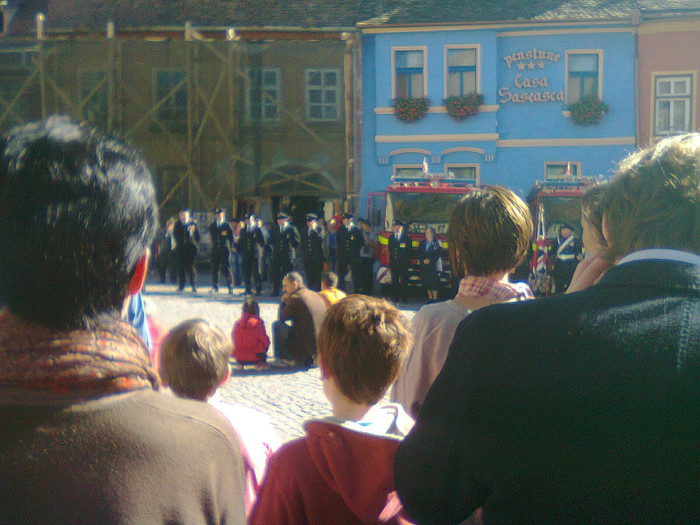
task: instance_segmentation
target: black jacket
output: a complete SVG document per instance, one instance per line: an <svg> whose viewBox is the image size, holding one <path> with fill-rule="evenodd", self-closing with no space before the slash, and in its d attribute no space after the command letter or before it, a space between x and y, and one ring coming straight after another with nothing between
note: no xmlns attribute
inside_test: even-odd
<svg viewBox="0 0 700 525"><path fill-rule="evenodd" d="M402 502L412 518L423 524L458 523L482 506L484 523L697 523L700 516L700 299L700 265L670 261L648 260L627 263L611 268L597 285L578 293L484 308L471 314L458 326L445 364L427 396L413 430L398 448L395 460L395 482Z"/></svg>
<svg viewBox="0 0 700 525"><path fill-rule="evenodd" d="M299 233L295 226L289 225L281 230L277 225L273 225L271 233L272 256L279 260L292 260L293 250L299 246L300 242Z"/></svg>
<svg viewBox="0 0 700 525"><path fill-rule="evenodd" d="M403 228L399 237L397 238L395 233L391 235L388 240L388 247L390 255L390 267L401 270L406 270L409 265L409 258L412 246L412 241L405 228Z"/></svg>
<svg viewBox="0 0 700 525"><path fill-rule="evenodd" d="M215 221L210 224L209 230L211 237L213 250L229 250L233 242L233 232L228 222L224 222L220 225Z"/></svg>

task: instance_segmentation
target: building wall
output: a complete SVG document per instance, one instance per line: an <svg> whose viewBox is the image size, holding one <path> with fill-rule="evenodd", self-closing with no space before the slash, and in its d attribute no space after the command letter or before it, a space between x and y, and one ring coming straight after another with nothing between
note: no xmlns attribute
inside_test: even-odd
<svg viewBox="0 0 700 525"><path fill-rule="evenodd" d="M700 95L700 85L698 81L698 75L700 71L700 18L692 18L668 19L643 22L639 28L639 72L638 76L639 96L639 142L642 147L663 136L655 133L654 124L655 107L654 98L656 77L674 75L689 76L692 82L688 131L696 130L700 124L698 116L698 102Z"/></svg>
<svg viewBox="0 0 700 525"><path fill-rule="evenodd" d="M363 203L367 193L381 191L387 187L397 166L421 164L426 158L430 173L445 173L447 165L477 164L480 183L503 184L524 196L536 180L543 180L546 161L576 164L581 175L609 175L617 162L635 147L634 35L631 26L613 24L562 26L521 25L484 28L410 28L404 32L397 28L365 30L363 36L363 100ZM443 102L445 95L445 45L474 44L481 55L478 88L484 97L480 113L461 122L456 121L446 114ZM569 117L566 101L567 50L601 54L601 97L610 110L596 126L576 126ZM394 117L392 105L392 48L423 47L426 58L427 95L431 108L422 120L405 124ZM543 59L527 59L529 51Z"/></svg>
<svg viewBox="0 0 700 525"><path fill-rule="evenodd" d="M192 42L155 35L138 38L114 38L110 40L98 36L76 39L19 40L5 39L0 44L4 50L24 46L33 50L24 61L24 67L10 69L8 61L0 62L0 94L3 98L3 109L23 84L25 90L12 111L0 111L0 128L5 129L16 123L54 113L68 114L127 137L144 152L155 173L159 196L166 216L185 205L199 210L217 206L235 207L235 201L245 201L245 207L257 206L275 197L294 197L278 187L260 184L265 177L283 177L290 172L312 179L313 185L294 186L304 195L332 199L342 199L344 195L347 158L345 117L344 74L345 43L338 38L319 41L285 40L252 44L226 41ZM280 68L279 119L257 126L246 117L246 88L245 69L250 65ZM308 68L332 68L338 72L338 119L328 122L312 122L306 115L307 104L304 72ZM180 89L185 95L178 98L178 103L163 100L156 86L158 71L179 72L190 77ZM81 89L81 78L94 74L102 84L91 96ZM176 104L175 118L168 121L162 114ZM44 76L36 71L42 63ZM0 60L12 55L1 53Z"/></svg>

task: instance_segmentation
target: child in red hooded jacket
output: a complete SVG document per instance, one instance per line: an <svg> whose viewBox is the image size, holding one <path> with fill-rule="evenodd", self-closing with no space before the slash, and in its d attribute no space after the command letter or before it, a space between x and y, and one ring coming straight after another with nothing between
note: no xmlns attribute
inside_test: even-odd
<svg viewBox="0 0 700 525"><path fill-rule="evenodd" d="M266 368L267 349L269 348L270 340L266 332L264 322L259 315L259 305L253 298L247 297L242 306L242 316L235 324L232 331L232 338L234 347L232 355L236 360L240 369L246 364L255 364L257 368Z"/></svg>

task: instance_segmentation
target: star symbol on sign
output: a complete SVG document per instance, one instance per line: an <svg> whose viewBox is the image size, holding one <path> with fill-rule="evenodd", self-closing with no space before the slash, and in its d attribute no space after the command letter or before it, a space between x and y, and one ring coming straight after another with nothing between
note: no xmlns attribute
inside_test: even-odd
<svg viewBox="0 0 700 525"><path fill-rule="evenodd" d="M527 66L529 68L527 69L533 70L537 67L536 66L534 62L529 62Z"/></svg>
<svg viewBox="0 0 700 525"><path fill-rule="evenodd" d="M544 69L546 64L543 62L541 61L537 64L539 69Z"/></svg>
<svg viewBox="0 0 700 525"><path fill-rule="evenodd" d="M524 70L525 68L525 64L521 62L517 66L519 70Z"/></svg>

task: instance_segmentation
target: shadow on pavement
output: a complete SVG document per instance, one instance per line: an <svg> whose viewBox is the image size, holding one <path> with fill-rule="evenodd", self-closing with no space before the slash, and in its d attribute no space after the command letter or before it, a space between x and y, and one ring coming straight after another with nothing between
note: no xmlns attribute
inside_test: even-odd
<svg viewBox="0 0 700 525"><path fill-rule="evenodd" d="M280 368L271 366L270 368L258 370L253 367L241 370L234 367L231 367L230 375L233 377L263 376L286 375L295 374L301 372L306 372L310 370L309 368Z"/></svg>

